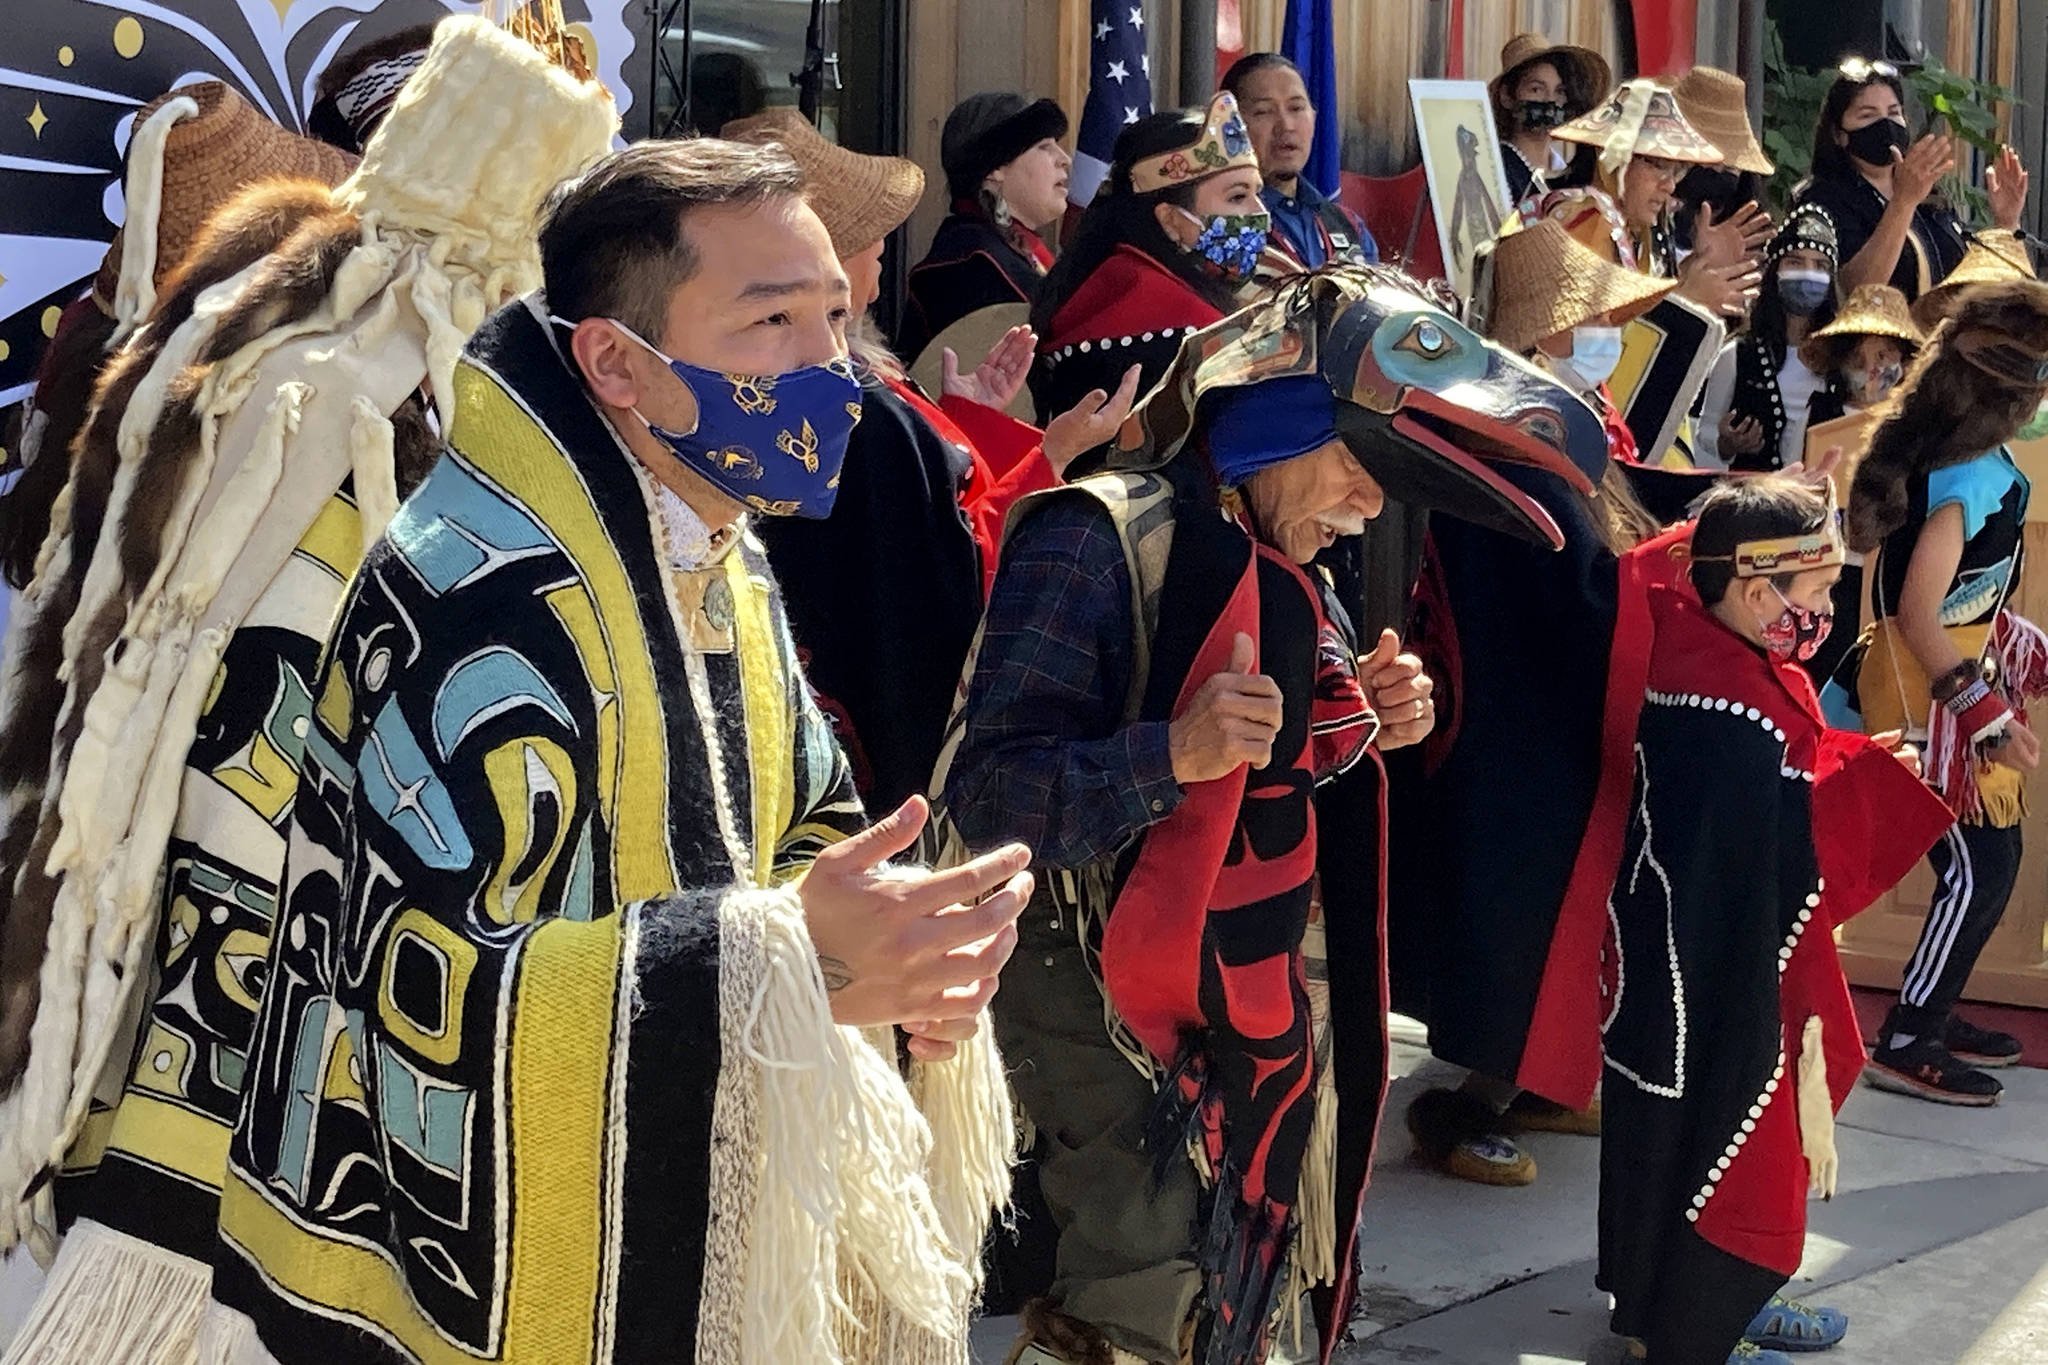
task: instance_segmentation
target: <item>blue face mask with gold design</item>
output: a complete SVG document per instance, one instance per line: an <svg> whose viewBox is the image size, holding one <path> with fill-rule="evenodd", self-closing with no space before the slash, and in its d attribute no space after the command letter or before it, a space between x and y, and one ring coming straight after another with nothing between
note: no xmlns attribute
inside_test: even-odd
<svg viewBox="0 0 2048 1365"><path fill-rule="evenodd" d="M747 376L706 369L673 359L617 319L606 319L661 360L690 388L698 406L698 420L692 431L677 434L655 424L634 408L634 414L687 468L748 508L769 515L824 519L832 511L850 435L861 414L861 390L848 361L843 358L773 376Z"/></svg>

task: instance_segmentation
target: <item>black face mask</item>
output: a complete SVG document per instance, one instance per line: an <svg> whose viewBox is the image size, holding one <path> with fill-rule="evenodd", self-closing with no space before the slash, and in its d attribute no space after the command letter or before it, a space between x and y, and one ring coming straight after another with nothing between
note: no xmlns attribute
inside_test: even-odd
<svg viewBox="0 0 2048 1365"><path fill-rule="evenodd" d="M1520 101L1517 107L1517 119L1521 127L1530 131L1542 131L1557 127L1567 122L1566 107L1562 101Z"/></svg>
<svg viewBox="0 0 2048 1365"><path fill-rule="evenodd" d="M1855 159L1867 165L1882 167L1894 164L1893 151L1903 153L1909 144L1909 136L1906 127L1901 123L1889 118L1881 118L1876 122L1846 133L1845 148Z"/></svg>

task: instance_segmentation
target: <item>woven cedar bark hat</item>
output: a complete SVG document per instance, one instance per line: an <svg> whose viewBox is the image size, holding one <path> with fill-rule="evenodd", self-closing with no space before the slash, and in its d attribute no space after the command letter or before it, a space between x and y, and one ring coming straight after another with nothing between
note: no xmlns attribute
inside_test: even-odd
<svg viewBox="0 0 2048 1365"><path fill-rule="evenodd" d="M806 181L806 197L826 227L836 253L843 259L873 245L907 220L923 194L925 177L921 168L905 158L860 153L828 141L795 109L779 108L727 124L720 135L731 141L780 144L801 167Z"/></svg>
<svg viewBox="0 0 2048 1365"><path fill-rule="evenodd" d="M189 245L213 212L244 186L267 179L300 177L335 187L351 173L356 159L341 150L279 127L226 84L210 80L170 91L140 110L135 117L126 179L128 224L116 234L95 281L94 294L107 309L113 310L132 225L153 218L155 245L150 277L157 287L182 260ZM157 167L140 164L135 157L155 157L157 148L146 132L153 117L177 100L189 100L197 110L176 118L161 135L160 182Z"/></svg>
<svg viewBox="0 0 2048 1365"><path fill-rule="evenodd" d="M1961 291L1973 284L2004 283L2037 278L2026 240L2018 231L1999 229L1978 231L1972 235L1963 258L1949 275L1912 303L1913 316L1921 327L1931 329L1936 323L1953 314Z"/></svg>
<svg viewBox="0 0 2048 1365"><path fill-rule="evenodd" d="M1493 246L1493 301L1489 316L1490 335L1504 346L1518 352L1529 352L1541 341L1608 313L1614 325L1621 325L1642 313L1676 286L1676 280L1660 279L1614 264L1577 240L1558 221L1546 219L1502 236Z"/></svg>
<svg viewBox="0 0 2048 1365"><path fill-rule="evenodd" d="M1672 89L1681 112L1706 139L1725 154L1725 168L1762 175L1773 175L1775 168L1758 143L1748 115L1745 84L1739 76L1716 68L1701 65L1687 72Z"/></svg>
<svg viewBox="0 0 2048 1365"><path fill-rule="evenodd" d="M1726 156L1689 121L1670 89L1646 78L1625 82L1599 108L1552 131L1552 139L1592 145L1600 149L1599 165L1611 174L1618 174L1634 156L1643 155L1689 164L1721 164Z"/></svg>
<svg viewBox="0 0 2048 1365"><path fill-rule="evenodd" d="M1890 337L1904 343L1908 358L1926 344L1926 333L1915 323L1902 292L1888 284L1873 284L1856 287L1834 320L1810 335L1801 345L1799 355L1808 368L1820 373L1832 367L1837 342L1868 336Z"/></svg>
<svg viewBox="0 0 2048 1365"><path fill-rule="evenodd" d="M1498 109L1523 68L1540 61L1548 62L1557 68L1567 87L1567 110L1572 117L1590 110L1611 87L1612 76L1610 63L1596 50L1569 44L1553 43L1539 33L1521 32L1510 38L1501 51L1501 70L1489 84L1489 97Z"/></svg>

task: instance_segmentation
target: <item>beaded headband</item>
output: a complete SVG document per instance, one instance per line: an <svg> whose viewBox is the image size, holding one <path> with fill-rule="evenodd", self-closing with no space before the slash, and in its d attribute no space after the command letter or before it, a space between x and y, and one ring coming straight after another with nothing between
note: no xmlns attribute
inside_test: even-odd
<svg viewBox="0 0 2048 1365"><path fill-rule="evenodd" d="M1208 106L1207 117L1199 139L1189 146L1138 160L1131 168L1132 189L1143 194L1194 181L1236 167L1258 168L1258 161L1234 97L1228 91L1220 92Z"/></svg>
<svg viewBox="0 0 2048 1365"><path fill-rule="evenodd" d="M1795 573L1846 564L1846 551L1832 480L1826 484L1826 508L1821 527L1794 535L1738 542L1730 555L1690 555L1691 561L1733 563L1736 578L1741 579Z"/></svg>

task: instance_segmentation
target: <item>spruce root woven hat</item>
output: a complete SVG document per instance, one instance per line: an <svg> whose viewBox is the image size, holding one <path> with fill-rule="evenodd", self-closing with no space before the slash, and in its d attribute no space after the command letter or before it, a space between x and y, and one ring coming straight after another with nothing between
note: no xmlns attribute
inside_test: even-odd
<svg viewBox="0 0 2048 1365"><path fill-rule="evenodd" d="M868 248L906 221L923 195L926 177L919 166L903 157L863 154L828 141L794 108L777 108L726 125L720 135L727 140L758 144L779 143L803 169L807 199L825 225L836 253L843 258Z"/></svg>
<svg viewBox="0 0 2048 1365"><path fill-rule="evenodd" d="M1812 333L1800 346L1800 360L1817 373L1831 368L1838 341L1869 336L1891 337L1904 343L1909 357L1927 343L1927 335L1914 319L1903 294L1890 284L1870 284L1856 287L1833 321Z"/></svg>
<svg viewBox="0 0 2048 1365"><path fill-rule="evenodd" d="M1489 83L1489 94L1496 108L1500 107L1512 80L1525 67L1539 61L1546 61L1556 67L1568 90L1567 108L1574 114L1590 110L1611 87L1612 77L1610 63L1598 52L1589 48L1563 43L1553 43L1540 33L1523 32L1512 36L1502 49L1500 71Z"/></svg>
<svg viewBox="0 0 2048 1365"><path fill-rule="evenodd" d="M1492 339L1521 354L1533 350L1542 339L1568 331L1606 313L1614 326L1635 318L1676 287L1676 280L1660 279L1614 264L1573 237L1559 221L1546 219L1502 236L1493 246L1493 298L1489 326Z"/></svg>
<svg viewBox="0 0 2048 1365"><path fill-rule="evenodd" d="M1673 86L1673 94L1685 118L1714 146L1724 153L1724 168L1762 175L1772 175L1776 169L1758 142L1748 114L1745 82L1737 75L1709 66L1696 66Z"/></svg>
<svg viewBox="0 0 2048 1365"><path fill-rule="evenodd" d="M139 110L134 120L125 175L126 221L112 242L94 283L94 293L104 307L118 315L139 304L141 310L123 322L139 321L154 300L155 291L181 262L192 241L214 211L247 185L274 178L312 179L331 187L340 184L354 169L355 158L336 148L281 128L225 83L208 80L172 90ZM128 264L131 299L120 298L124 260L133 249L144 254ZM147 266L147 299L142 299L143 267Z"/></svg>
<svg viewBox="0 0 2048 1365"><path fill-rule="evenodd" d="M1553 140L1589 144L1600 149L1600 167L1617 176L1633 157L1640 155L1693 164L1721 164L1725 155L1688 120L1670 89L1650 79L1625 81L1599 108L1552 131Z"/></svg>
<svg viewBox="0 0 2048 1365"><path fill-rule="evenodd" d="M1962 260L1950 274L1912 303L1912 314L1921 327L1928 329L1953 313L1958 295L1971 284L2004 283L2037 278L2028 244L2021 233L2003 228L1973 232Z"/></svg>

